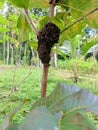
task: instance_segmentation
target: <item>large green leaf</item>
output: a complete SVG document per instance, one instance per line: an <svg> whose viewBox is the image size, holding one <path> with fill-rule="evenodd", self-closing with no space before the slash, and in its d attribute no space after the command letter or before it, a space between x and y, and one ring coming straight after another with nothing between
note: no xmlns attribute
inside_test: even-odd
<svg viewBox="0 0 98 130"><path fill-rule="evenodd" d="M96 0L88 0L90 1L86 0L59 0L58 4L65 8L68 12L69 9L70 15L76 19L78 19L89 12L96 8L98 8L98 1ZM94 17L95 21L94 19L93 21L91 16L90 18L87 19L89 19L88 24L89 22L91 26L96 27L94 24L94 22L97 23L98 19L98 17Z"/></svg>
<svg viewBox="0 0 98 130"><path fill-rule="evenodd" d="M56 118L50 114L46 108L47 107L42 106L40 107L39 107L31 111L28 115L23 123L21 124L10 125L6 130L57 130L59 129L58 126L58 120L56 120ZM97 129L93 123L86 117L84 116L85 115L76 111L72 111L67 113L66 113L62 115L62 118L61 115L57 114L56 117L57 115L59 120L60 118L60 123L59 123L60 130L66 130L64 129L69 130L97 130Z"/></svg>
<svg viewBox="0 0 98 130"><path fill-rule="evenodd" d="M67 55L68 57L68 53L65 51L66 52L62 51L62 49L60 47L56 49L52 49L52 52L55 52L61 56L62 56L65 60Z"/></svg>
<svg viewBox="0 0 98 130"><path fill-rule="evenodd" d="M28 9L30 2L30 0L11 0L12 2L12 3L21 8L25 8Z"/></svg>
<svg viewBox="0 0 98 130"><path fill-rule="evenodd" d="M81 35L78 35L74 36L71 40L70 38L71 48L71 57L73 57L73 59L76 55L76 49L78 46L81 39Z"/></svg>
<svg viewBox="0 0 98 130"><path fill-rule="evenodd" d="M89 26L93 28L98 28L98 10L94 13L89 15L87 18Z"/></svg>
<svg viewBox="0 0 98 130"><path fill-rule="evenodd" d="M17 125L13 126L12 124L10 127L10 122L14 116L21 108L25 103L29 101L28 99L24 99L22 103L20 103L18 107L16 107L13 111L8 114L10 115L7 115L7 118L6 116L3 122L0 126L0 130L5 130L7 127L7 130L17 130ZM9 127L8 128L8 126L9 126Z"/></svg>
<svg viewBox="0 0 98 130"><path fill-rule="evenodd" d="M0 0L0 7L1 9L3 5L5 1L6 0Z"/></svg>
<svg viewBox="0 0 98 130"><path fill-rule="evenodd" d="M39 129L44 130L57 130L59 129L58 126L58 122L55 117L50 114L46 108L47 107L42 106L40 107L39 107L31 111L28 115L25 120L22 124L11 125L5 130L41 130ZM78 113L77 111L73 111L71 112L65 113L62 117L58 113L58 119L60 119L61 118L60 123L60 130L66 130L64 129L69 130L97 130L94 124L86 117L81 113Z"/></svg>
<svg viewBox="0 0 98 130"><path fill-rule="evenodd" d="M58 16L58 15L55 16L50 19L50 22L54 23L54 24L60 28L61 31L65 26L65 24L62 18L61 20Z"/></svg>
<svg viewBox="0 0 98 130"><path fill-rule="evenodd" d="M29 39L29 33L31 30L31 29L24 15L20 15L17 22L17 27L19 30L19 41L22 41L23 42Z"/></svg>
<svg viewBox="0 0 98 130"><path fill-rule="evenodd" d="M4 16L0 15L0 25L3 25L1 26L6 25L8 24L8 21Z"/></svg>
<svg viewBox="0 0 98 130"><path fill-rule="evenodd" d="M35 0L37 1L33 0L10 0L12 3L18 7L23 8L27 8L25 9L32 8L44 8L49 7L49 2L48 4L47 0Z"/></svg>
<svg viewBox="0 0 98 130"><path fill-rule="evenodd" d="M49 7L49 2L46 0L35 0L37 1L33 0L30 0L30 8L34 7L35 8L44 8Z"/></svg>
<svg viewBox="0 0 98 130"><path fill-rule="evenodd" d="M44 16L40 18L39 21L39 29L41 30L47 23L49 19L49 17L48 16Z"/></svg>
<svg viewBox="0 0 98 130"><path fill-rule="evenodd" d="M38 106L45 105L49 110L50 112L55 114L56 113L60 111L64 111L65 112L76 109L76 110L88 112L92 112L96 114L98 114L98 96L96 96L88 91L87 89L79 89L78 87L74 86L69 86L64 84L60 84L54 91L51 95L43 99L38 100L38 101L33 104L32 109Z"/></svg>
<svg viewBox="0 0 98 130"><path fill-rule="evenodd" d="M82 54L86 54L89 49L93 46L97 44L98 44L98 38L92 40L91 41L85 42L82 44L82 49L81 47Z"/></svg>
<svg viewBox="0 0 98 130"><path fill-rule="evenodd" d="M25 130L23 129L30 130L41 130L39 129L48 130L55 130L55 128L58 128L58 124L53 117L48 111L45 107L40 107L36 109L31 112L30 113L23 124L22 126L21 124L21 130Z"/></svg>
<svg viewBox="0 0 98 130"><path fill-rule="evenodd" d="M63 43L58 46L56 47L58 48L54 48L53 47L52 52L55 52L60 55L61 55L65 60L66 56L71 56L72 49L71 46L70 41L66 40L65 40Z"/></svg>
<svg viewBox="0 0 98 130"><path fill-rule="evenodd" d="M77 34L81 34L83 29L83 30L87 22L85 20L78 23L77 24L75 24L71 27L62 33L61 35L61 41L62 41L62 37L64 37L63 39L65 40L66 38L67 40L71 40L72 38L75 37ZM62 30L63 30L63 29ZM64 39L65 38L65 39Z"/></svg>
<svg viewBox="0 0 98 130"><path fill-rule="evenodd" d="M58 127L58 123L54 117L50 114L46 108L41 106L42 107L38 107L38 108L33 110L29 113L27 117L23 123L18 125L13 125L9 126L6 130L56 130Z"/></svg>
<svg viewBox="0 0 98 130"><path fill-rule="evenodd" d="M9 125L9 127L5 129L0 129L3 130L20 130L17 128L19 128L18 124L12 124L14 125Z"/></svg>
<svg viewBox="0 0 98 130"><path fill-rule="evenodd" d="M58 4L68 9L68 8L71 9L71 12L70 12L72 16L76 16L81 14L85 14L90 11L96 8L98 8L98 1L96 0L88 0L90 1L86 0L78 0L80 1L76 0L59 0ZM74 13L77 12L76 14Z"/></svg>
<svg viewBox="0 0 98 130"><path fill-rule="evenodd" d="M84 115L83 113L79 113L76 111L72 111L74 112L69 112L64 114L62 120L61 121L61 125L60 123L61 129L59 130L97 130L97 129L93 123L85 116Z"/></svg>
<svg viewBox="0 0 98 130"><path fill-rule="evenodd" d="M36 50L37 50L38 46L38 42L32 41L29 43L30 46Z"/></svg>
<svg viewBox="0 0 98 130"><path fill-rule="evenodd" d="M61 85L58 85L51 95L45 98L40 99L36 102L33 104L32 109L30 113L27 117L23 123L15 126L15 130L25 130L23 129L30 130L37 130L41 129L46 130L54 130L58 129L58 120L60 117L62 121L61 125L62 125L62 130L65 128L68 130L79 130L77 129L84 130L88 130L86 129L92 130L96 130L96 128L85 118L83 114L79 113L82 112L92 112L96 114L98 114L98 96L96 96L88 91L87 89L81 89L76 86L70 86L63 84L59 84ZM12 126L5 130L9 130L14 129L14 128L13 124ZM65 115L63 116L60 113L61 112L65 113ZM64 117L63 121L62 119Z"/></svg>

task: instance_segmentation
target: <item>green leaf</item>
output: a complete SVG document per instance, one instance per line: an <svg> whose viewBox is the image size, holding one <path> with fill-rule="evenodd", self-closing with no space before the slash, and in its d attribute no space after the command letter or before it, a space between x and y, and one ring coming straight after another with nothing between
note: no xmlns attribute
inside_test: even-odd
<svg viewBox="0 0 98 130"><path fill-rule="evenodd" d="M49 2L46 1L48 0L35 0L37 1L33 0L10 0L12 3L18 7L23 8L27 8L25 9L32 8L45 8L49 7Z"/></svg>
<svg viewBox="0 0 98 130"><path fill-rule="evenodd" d="M67 9L72 9L70 11L71 15L75 17L76 16L78 15L78 17L81 13L82 15L85 14L90 11L98 7L98 1L96 0L88 0L90 1L86 0L78 0L80 1L75 0L71 1L73 0L59 0L58 4L62 6L66 9L69 10Z"/></svg>
<svg viewBox="0 0 98 130"><path fill-rule="evenodd" d="M29 39L29 34L31 30L31 29L24 15L20 15L17 22L17 27L19 30L19 41L22 41L23 42Z"/></svg>
<svg viewBox="0 0 98 130"><path fill-rule="evenodd" d="M33 104L31 109L32 109L39 106L44 105L50 110L54 113L56 113L56 112L53 107L55 107L56 103L60 104L57 106L57 108L58 111L57 112L61 110L62 108L63 110L62 106L60 106L65 98L68 96L69 96L74 93L79 91L80 89L78 87L74 86L69 86L64 84L61 84L57 85L57 86L53 92L47 97L42 99L40 99Z"/></svg>
<svg viewBox="0 0 98 130"><path fill-rule="evenodd" d="M39 26L40 30L45 26L49 19L49 17L48 16L44 16L40 18L39 21Z"/></svg>
<svg viewBox="0 0 98 130"><path fill-rule="evenodd" d="M6 129L6 130L18 130L16 129L17 128L16 125L14 126L13 125L9 126L10 125L10 122L17 112L21 109L22 106L27 102L29 101L29 99L24 99L23 102L19 104L19 106L15 108L12 112L9 113L9 115L7 117L5 117L5 119L4 119L3 123L0 125L0 130L5 130ZM9 126L9 127L8 126ZM6 129L7 128L7 129Z"/></svg>
<svg viewBox="0 0 98 130"><path fill-rule="evenodd" d="M13 4L21 8L25 8L28 9L30 1L31 0L11 0Z"/></svg>
<svg viewBox="0 0 98 130"><path fill-rule="evenodd" d="M30 8L33 8L31 7L36 8L45 8L49 7L49 2L46 0L35 0L37 1L33 0L30 0Z"/></svg>
<svg viewBox="0 0 98 130"><path fill-rule="evenodd" d="M80 1L76 0L59 0L59 2L57 4L61 5L67 12L66 15L68 15L68 14L72 16L73 18L78 19L82 17L82 16L95 9L96 8L98 8L98 1L96 0L88 0L90 1L86 0L78 0ZM92 15L88 15L91 17L88 17L89 21L88 22L91 26L96 28L97 26L98 28L98 21L97 23L98 19L98 16L97 18L98 14L98 11L96 11L96 15L94 17L95 11Z"/></svg>
<svg viewBox="0 0 98 130"><path fill-rule="evenodd" d="M61 44L60 45L62 46L58 46L56 49L52 49L52 52L55 52L60 55L64 58L66 58L66 56L71 56L71 49L72 51L70 41L66 40Z"/></svg>
<svg viewBox="0 0 98 130"><path fill-rule="evenodd" d="M65 26L65 24L63 20L55 16L51 18L50 21L51 22L53 23L60 28L61 31Z"/></svg>
<svg viewBox="0 0 98 130"><path fill-rule="evenodd" d="M95 39L87 42L84 42L81 48L82 54L84 54L85 55L90 48L98 43L98 38Z"/></svg>
<svg viewBox="0 0 98 130"><path fill-rule="evenodd" d="M98 9L97 11L92 14L91 14L87 17L88 23L88 25L92 28L98 28Z"/></svg>
<svg viewBox="0 0 98 130"><path fill-rule="evenodd" d="M42 106L40 107L39 107L31 111L28 115L23 123L18 125L13 125L9 126L6 130L56 130L58 127L58 123L56 119L50 114L46 108L47 107Z"/></svg>
<svg viewBox="0 0 98 130"><path fill-rule="evenodd" d="M64 114L63 117L63 119L62 119L60 124L61 128L61 130L97 130L97 129L93 123L85 116L84 115L83 113L79 113L76 111L72 111L74 112L69 112Z"/></svg>
<svg viewBox="0 0 98 130"><path fill-rule="evenodd" d="M40 129L45 130L56 130L54 129L58 128L58 124L54 117L51 115L45 107L40 107L36 109L34 109L34 110L30 112L25 121L20 127L21 130L25 130L23 129L30 130L42 130Z"/></svg>
<svg viewBox="0 0 98 130"><path fill-rule="evenodd" d="M38 42L32 41L28 44L35 49L36 51L38 47Z"/></svg>
<svg viewBox="0 0 98 130"><path fill-rule="evenodd" d="M51 95L43 99L38 100L38 101L33 104L32 109L38 106L45 105L51 113L55 113L54 114L61 111L68 112L66 111L75 110L73 109L80 111L88 112L92 112L96 114L98 114L98 96L95 95L90 92L86 89L79 89L78 87L74 86L69 86L65 84L61 84L57 87L56 88Z"/></svg>
<svg viewBox="0 0 98 130"><path fill-rule="evenodd" d="M14 124L12 125L11 125L7 128L4 130L19 130L18 127L19 129L18 124ZM2 128L2 130L3 130L3 129Z"/></svg>
<svg viewBox="0 0 98 130"><path fill-rule="evenodd" d="M0 7L1 9L3 5L5 1L6 0L0 0Z"/></svg>
<svg viewBox="0 0 98 130"><path fill-rule="evenodd" d="M65 57L69 54L67 52L63 52L60 48L57 48L55 51L55 49L51 52L55 52L60 55L65 59L67 58Z"/></svg>
<svg viewBox="0 0 98 130"><path fill-rule="evenodd" d="M76 24L75 24L71 27L65 31L61 34L63 38L65 35L65 37L64 41L65 39L69 40L76 36L77 34L81 34L83 29L84 29L85 26L87 22L85 20L80 22ZM62 30L63 30L63 29L62 28Z"/></svg>
<svg viewBox="0 0 98 130"><path fill-rule="evenodd" d="M4 16L0 15L0 25L4 26L4 25L8 24L8 21Z"/></svg>
<svg viewBox="0 0 98 130"><path fill-rule="evenodd" d="M78 35L74 36L71 40L70 38L71 48L71 57L73 57L73 59L76 55L76 49L78 46L81 39L81 35Z"/></svg>

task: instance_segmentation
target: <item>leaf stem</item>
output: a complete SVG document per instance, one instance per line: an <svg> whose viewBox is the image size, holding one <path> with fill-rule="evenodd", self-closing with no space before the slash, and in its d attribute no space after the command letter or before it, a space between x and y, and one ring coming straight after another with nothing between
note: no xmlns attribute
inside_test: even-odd
<svg viewBox="0 0 98 130"><path fill-rule="evenodd" d="M93 10L88 13L79 19L74 22L70 25L68 26L59 33L61 34L62 33L74 25L82 20L86 17L98 10L98 8L97 8Z"/></svg>
<svg viewBox="0 0 98 130"><path fill-rule="evenodd" d="M56 0L52 0L51 4L50 5L50 11L49 16L50 18L54 16L54 10L56 3L55 5Z"/></svg>
<svg viewBox="0 0 98 130"><path fill-rule="evenodd" d="M39 32L35 27L28 14L28 13L27 9L23 9L23 13L25 16L31 28L35 33L37 36L39 33Z"/></svg>

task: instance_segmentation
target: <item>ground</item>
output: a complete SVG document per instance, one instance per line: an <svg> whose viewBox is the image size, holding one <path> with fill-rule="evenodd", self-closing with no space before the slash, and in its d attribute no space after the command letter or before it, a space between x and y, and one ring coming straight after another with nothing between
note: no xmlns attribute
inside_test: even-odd
<svg viewBox="0 0 98 130"><path fill-rule="evenodd" d="M28 100L28 101L15 116L12 121L15 122L20 122L28 112L30 110L31 104L37 100L39 97L40 99L40 85L42 73L42 68L37 68L33 66L32 67L26 66L16 66L18 67L12 66L0 66L0 116L0 122L2 122L2 121L8 113L9 113L22 102L24 101L22 100ZM63 82L67 84L74 84L82 88L86 88L98 95L98 73L94 71L96 70L90 72L91 68L88 69L88 71L84 72L86 70L83 70L80 68L74 70L71 68L72 69L60 68L56 68L50 67L49 71L48 80L48 89L47 94L48 96L59 82ZM75 78L77 78L77 83L75 79Z"/></svg>

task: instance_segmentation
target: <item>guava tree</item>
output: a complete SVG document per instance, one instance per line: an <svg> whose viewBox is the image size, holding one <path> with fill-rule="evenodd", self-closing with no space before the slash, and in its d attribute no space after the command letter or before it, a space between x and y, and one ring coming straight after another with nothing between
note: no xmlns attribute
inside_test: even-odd
<svg viewBox="0 0 98 130"><path fill-rule="evenodd" d="M55 43L59 42L63 42L66 39L70 39L81 31L81 30L85 25L85 21L96 27L97 23L96 17L95 16L94 21L88 17L98 10L98 4L97 0L78 0L80 1L74 0L41 0L35 0L37 1L31 0L8 0L8 2L18 7L20 12L20 15L18 19L17 26L19 30L19 36L22 41L24 41L28 40L29 35L29 31L30 32L34 31L35 33L36 38L38 41L38 46L37 50L38 50L39 57L43 64L43 74L41 88L41 99L35 103L32 107L33 111L31 113L32 116L29 115L26 121L25 125L16 126L12 126L7 129L14 129L30 129L42 130L49 129L57 130L61 129L63 130L67 129L72 130L72 129L76 130L80 129L81 130L86 130L90 129L92 130L96 130L95 126L94 126L88 121L84 115L81 115L82 111L89 112L93 112L97 114L98 114L98 97L94 95L93 95L86 90L81 90L74 86L69 88L69 87L65 85L61 85L57 87L57 88L50 96L45 98L46 95L47 81L49 67L49 63L51 58L51 50ZM49 10L49 15L42 19L41 24L42 22L42 25L40 29L38 29L36 24L34 23L29 15L29 10L33 8L45 8ZM54 17L54 11L57 6L61 7L60 12L58 12ZM69 125L69 121L74 123L78 122L78 126L73 124ZM60 119L60 127L57 126L58 119ZM33 123L35 124L30 123L33 119ZM66 125L63 125L64 122L66 122ZM74 18L73 21L69 19ZM90 101L92 101L91 105L90 106ZM85 99L86 95L87 97L85 101ZM37 107L39 109L34 109ZM52 115L54 117L51 119ZM40 126L38 123L39 120ZM49 122L47 122L48 119ZM92 23L94 22L95 24ZM47 107L42 107L45 106ZM46 122L44 123L45 120Z"/></svg>
<svg viewBox="0 0 98 130"><path fill-rule="evenodd" d="M89 3L87 0L85 1L80 0L82 1L73 0L75 1L65 0L50 0L52 1L44 0L39 0L35 1L31 0L26 1L26 0L21 1L17 0L9 0L7 1L15 5L19 8L20 8L22 12L19 17L18 21L17 26L19 30L19 36L20 36L22 41L27 40L28 40L29 34L29 32L34 31L36 35L38 42L38 51L39 57L41 60L43 64L43 73L41 89L41 97L45 97L46 93L47 80L48 74L49 64L51 57L50 52L51 54L51 49L54 45L56 43L59 41L61 42L66 39L70 39L81 31L85 24L84 23L86 22L81 22L81 20L89 22L93 25L93 20L89 20L89 15L90 15L98 10L98 5L97 0L91 0ZM45 17L42 21L43 25L40 30L37 29L35 23L33 23L31 17L30 19L28 11L33 8L44 8L49 9L49 15ZM55 17L54 15L54 9L57 7L55 6L60 6L61 8L61 12L58 12ZM72 23L69 22L71 17L69 16L71 16L74 18L73 23L71 22ZM94 19L94 25L96 25L96 19ZM87 18L87 19L85 18L86 16Z"/></svg>

